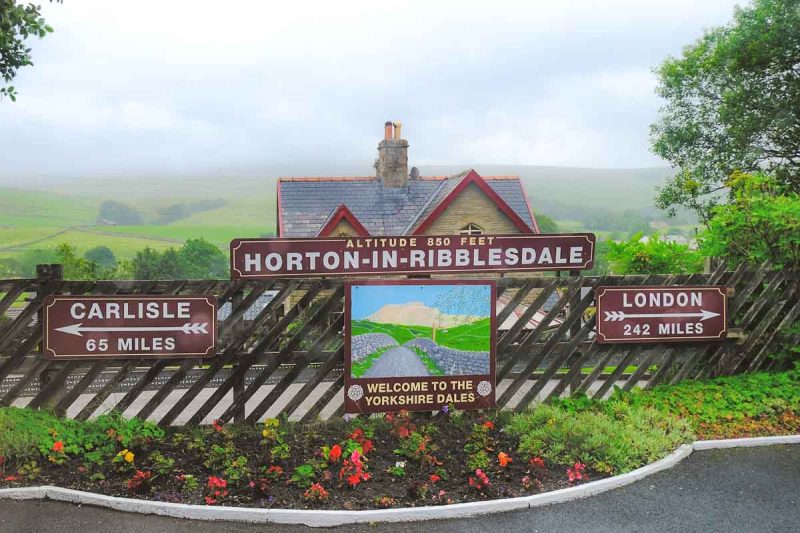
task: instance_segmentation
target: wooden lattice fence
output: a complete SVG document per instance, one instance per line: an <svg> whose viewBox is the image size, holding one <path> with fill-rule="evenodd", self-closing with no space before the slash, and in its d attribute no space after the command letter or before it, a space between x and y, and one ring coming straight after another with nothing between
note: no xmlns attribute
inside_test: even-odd
<svg viewBox="0 0 800 533"><path fill-rule="evenodd" d="M343 283L338 280L211 281L69 281L44 277L0 281L0 404L48 408L81 420L112 409L170 424L207 423L212 419L257 421L267 416L285 415L304 420L342 415L342 371ZM711 274L639 276L503 278L498 281L498 295L507 303L497 315L500 325L513 313L517 318L511 327L498 333L497 391L499 405L518 410L550 397L581 392L597 398L607 396L615 385L627 390L635 386L651 387L659 383L768 368L775 362L770 356L786 327L794 323L800 314L796 273L741 267L728 272L722 264ZM160 360L46 361L38 355L42 334L38 318L44 296L52 294L215 294L230 312L220 320L217 357L207 360ZM723 284L729 287L731 328L728 340L720 343L629 345L601 345L593 342L595 319L593 311L594 289L601 285L685 285L689 284ZM530 321L544 305L548 314L533 328Z"/></svg>

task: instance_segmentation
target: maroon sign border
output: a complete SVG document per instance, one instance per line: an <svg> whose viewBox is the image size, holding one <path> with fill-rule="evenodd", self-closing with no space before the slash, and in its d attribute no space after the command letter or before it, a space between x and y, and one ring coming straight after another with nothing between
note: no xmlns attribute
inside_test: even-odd
<svg viewBox="0 0 800 533"><path fill-rule="evenodd" d="M41 355L46 360L99 360L116 359L120 360L131 359L187 359L198 358L209 359L216 356L218 327L218 298L213 295L167 295L157 294L153 295L135 294L98 295L89 294L85 295L49 295L45 297L42 307L42 325L43 331ZM172 353L168 354L136 353L112 354L58 355L54 349L49 346L49 308L58 300L205 300L212 308L212 345L203 353Z"/></svg>
<svg viewBox="0 0 800 533"><path fill-rule="evenodd" d="M727 285L691 285L674 287L657 285L632 286L600 286L595 289L596 325L596 331L595 342L599 344L641 344L706 342L721 341L727 339L728 327L728 310L729 302ZM616 292L621 291L634 291L643 289L674 290L698 290L709 291L718 290L724 299L723 312L723 321L724 327L718 336L707 335L700 336L662 337L607 338L600 330L601 297L608 291Z"/></svg>
<svg viewBox="0 0 800 533"><path fill-rule="evenodd" d="M368 239L372 238L401 239L439 237L460 238L466 236L458 234L438 235L360 236L344 237L243 238L235 238L230 243L230 275L232 280L243 279L266 279L300 277L304 278L323 277L347 277L393 275L461 274L507 272L545 272L590 270L594 267L596 247L596 235L592 233L578 233L526 234L488 234L474 235L474 237L490 237L506 239L549 239L561 237L583 237L588 241L590 248L589 259L581 265L569 266L550 265L546 267L501 267L450 269L441 269L427 268L423 270L407 270L395 269L383 271L375 270L363 272L326 272L268 273L246 274L237 269L235 263L235 253L243 243L271 242L275 241L288 243L313 241L318 242L329 242L346 241L352 239Z"/></svg>
<svg viewBox="0 0 800 533"><path fill-rule="evenodd" d="M491 334L489 355L490 359L490 370L488 375L437 376L438 381L456 381L460 379L477 376L484 377L492 384L492 391L490 396L476 400L475 405L485 400L485 405L477 405L473 407L464 407L464 409L488 409L496 407L497 386L496 381L497 319L496 313L497 285L496 280L466 279L407 279L387 280L368 280L344 281L345 296L344 313L345 320L343 333L344 343L344 385L342 393L344 397L344 412L354 414L380 412L392 412L404 409L410 411L431 411L442 407L426 408L417 408L405 405L394 409L371 410L363 411L359 409L347 409L358 403L348 398L347 392L350 385L362 383L367 380L392 383L401 382L409 380L420 380L431 379L430 377L394 378L352 378L351 373L351 294L351 288L355 285L489 285L491 302L490 319ZM359 380L354 384L353 379Z"/></svg>

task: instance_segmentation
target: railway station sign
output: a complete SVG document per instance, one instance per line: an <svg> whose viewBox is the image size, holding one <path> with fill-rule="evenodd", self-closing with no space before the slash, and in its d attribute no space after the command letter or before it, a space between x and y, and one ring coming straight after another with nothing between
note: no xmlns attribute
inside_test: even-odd
<svg viewBox="0 0 800 533"><path fill-rule="evenodd" d="M495 306L496 290L494 281L478 280L372 280L347 283L345 289L345 367L344 408L347 413L395 412L400 410L435 411L449 405L461 409L483 409L495 406L495 343L496 339Z"/></svg>
<svg viewBox="0 0 800 533"><path fill-rule="evenodd" d="M591 233L570 234L461 235L437 236L290 238L235 239L230 244L231 279L258 279L278 277L340 276L485 272L524 272L592 269L594 260L595 235Z"/></svg>
<svg viewBox="0 0 800 533"><path fill-rule="evenodd" d="M45 298L43 309L43 357L50 359L201 358L214 356L216 349L217 319L217 299L213 296L179 296L145 295L105 296L96 295L80 296L55 295Z"/></svg>
<svg viewBox="0 0 800 533"><path fill-rule="evenodd" d="M715 341L726 339L727 331L727 288L723 286L614 286L616 287L597 287L595 294L597 308L596 339L597 343L636 343Z"/></svg>

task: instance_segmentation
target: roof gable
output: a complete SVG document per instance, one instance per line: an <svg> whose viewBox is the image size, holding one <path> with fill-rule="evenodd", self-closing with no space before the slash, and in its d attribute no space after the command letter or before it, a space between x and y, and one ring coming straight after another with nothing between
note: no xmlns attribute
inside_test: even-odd
<svg viewBox="0 0 800 533"><path fill-rule="evenodd" d="M345 204L340 204L331 214L318 232L317 236L323 237L328 235L342 220L346 221L355 229L359 236L365 237L371 235L367 230L347 207Z"/></svg>
<svg viewBox="0 0 800 533"><path fill-rule="evenodd" d="M409 180L406 186L399 188L385 188L379 179L372 177L352 177L280 178L277 183L278 223L279 237L313 237L319 235L343 204L368 235L396 235L411 234L471 173L459 176L427 176ZM524 232L537 232L535 219L530 211L521 182L517 176L486 176L479 179L502 200L501 204L512 210L527 228Z"/></svg>
<svg viewBox="0 0 800 533"><path fill-rule="evenodd" d="M470 184L474 184L497 205L497 206L522 233L533 233L534 231L475 170L471 170L446 191L440 191L441 198L430 211L416 226L411 234L420 234L424 232Z"/></svg>

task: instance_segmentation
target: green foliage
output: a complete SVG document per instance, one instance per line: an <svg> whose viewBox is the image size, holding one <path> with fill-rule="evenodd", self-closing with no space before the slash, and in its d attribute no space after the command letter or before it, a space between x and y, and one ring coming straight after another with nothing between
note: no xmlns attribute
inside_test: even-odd
<svg viewBox="0 0 800 533"><path fill-rule="evenodd" d="M76 456L82 458L89 465L102 463L115 457L120 447L131 448L138 448L156 444L164 435L163 430L153 423L134 418L128 419L114 413L100 416L96 420L83 422L57 417L44 411L8 407L0 409L0 455L14 458L18 463L39 458L50 459L53 455L53 444L58 441L63 442L63 453L68 456Z"/></svg>
<svg viewBox="0 0 800 533"><path fill-rule="evenodd" d="M620 402L604 405L604 409L590 409L573 412L555 405L541 405L529 412L515 415L505 429L511 435L520 438L519 451L532 456L541 456L552 464L573 464L577 462L585 463L593 470L609 473L622 473L630 471L661 458L680 444L693 439L689 423L674 416L649 407L635 406Z"/></svg>
<svg viewBox="0 0 800 533"><path fill-rule="evenodd" d="M595 247L595 259L593 268L585 274L587 275L592 276L599 276L608 274L610 269L608 255L611 239L610 235L608 240L597 240Z"/></svg>
<svg viewBox="0 0 800 533"><path fill-rule="evenodd" d="M23 273L23 266L16 258L12 258L0 258L0 279L5 279L22 277Z"/></svg>
<svg viewBox="0 0 800 533"><path fill-rule="evenodd" d="M616 391L610 402L622 402L634 407L643 407L652 408L697 422L711 423L723 420L741 420L746 417L753 418L787 410L800 411L800 365L791 370L779 373L757 372L717 378L706 381L684 381L675 385L659 385L648 391L636 390L630 392Z"/></svg>
<svg viewBox="0 0 800 533"><path fill-rule="evenodd" d="M112 222L121 225L140 225L144 222L141 214L137 209L122 203L110 200L106 200L101 203L97 217L97 223L102 224L108 222Z"/></svg>
<svg viewBox="0 0 800 533"><path fill-rule="evenodd" d="M149 460L152 464L152 470L153 470L160 475L167 475L171 473L173 469L175 461L173 458L168 458L158 451L154 451L149 455Z"/></svg>
<svg viewBox="0 0 800 533"><path fill-rule="evenodd" d="M796 192L800 187L800 136L796 134L800 121L800 46L800 11L795 0L754 0L749 7L736 9L732 23L709 30L696 42L685 48L681 58L669 58L656 70L659 78L658 94L666 100L659 121L651 126L652 150L678 169L678 173L660 189L656 204L672 211L679 205L695 210L705 222L715 205L724 197L725 181L735 170L749 172L763 170L776 176L780 182Z"/></svg>
<svg viewBox="0 0 800 533"><path fill-rule="evenodd" d="M85 260L95 263L102 269L111 269L115 268L117 264L117 260L112 250L108 246L100 245L86 251L83 256Z"/></svg>
<svg viewBox="0 0 800 533"><path fill-rule="evenodd" d="M228 262L224 253L216 246L202 238L197 239L188 239L179 250L171 248L161 252L148 247L137 253L132 262L133 275L137 279L220 279L228 276Z"/></svg>
<svg viewBox="0 0 800 533"><path fill-rule="evenodd" d="M708 256L724 256L739 262L759 263L769 261L778 268L800 269L800 193L791 190L774 177L762 173L746 174L736 172L726 183L730 188L732 196L730 203L714 207L708 230L702 235L701 250Z"/></svg>
<svg viewBox="0 0 800 533"><path fill-rule="evenodd" d="M654 234L645 242L640 242L642 234L636 234L630 240L619 242L608 242L608 249L607 258L615 274L652 274L693 273L702 272L704 259L701 253L690 250L689 246L662 240L658 234Z"/></svg>
<svg viewBox="0 0 800 533"><path fill-rule="evenodd" d="M467 460L467 466L470 471L488 468L490 461L489 452L494 449L495 442L491 435L492 428L485 424L473 424L471 434L467 437L464 449Z"/></svg>
<svg viewBox="0 0 800 533"><path fill-rule="evenodd" d="M557 223L550 217L541 213L536 213L535 218L539 229L541 233L558 233L559 229Z"/></svg>
<svg viewBox="0 0 800 533"><path fill-rule="evenodd" d="M41 14L41 7L30 3L25 5L15 0L0 0L0 78L5 86L0 86L0 97L6 96L15 102L17 93L14 86L10 84L15 77L19 68L33 65L30 48L26 46L25 41L32 36L44 37L53 30L45 21Z"/></svg>
<svg viewBox="0 0 800 533"><path fill-rule="evenodd" d="M315 466L309 463L305 463L295 468L293 475L291 477L291 481L299 487L306 488L310 486L316 479L316 471Z"/></svg>

